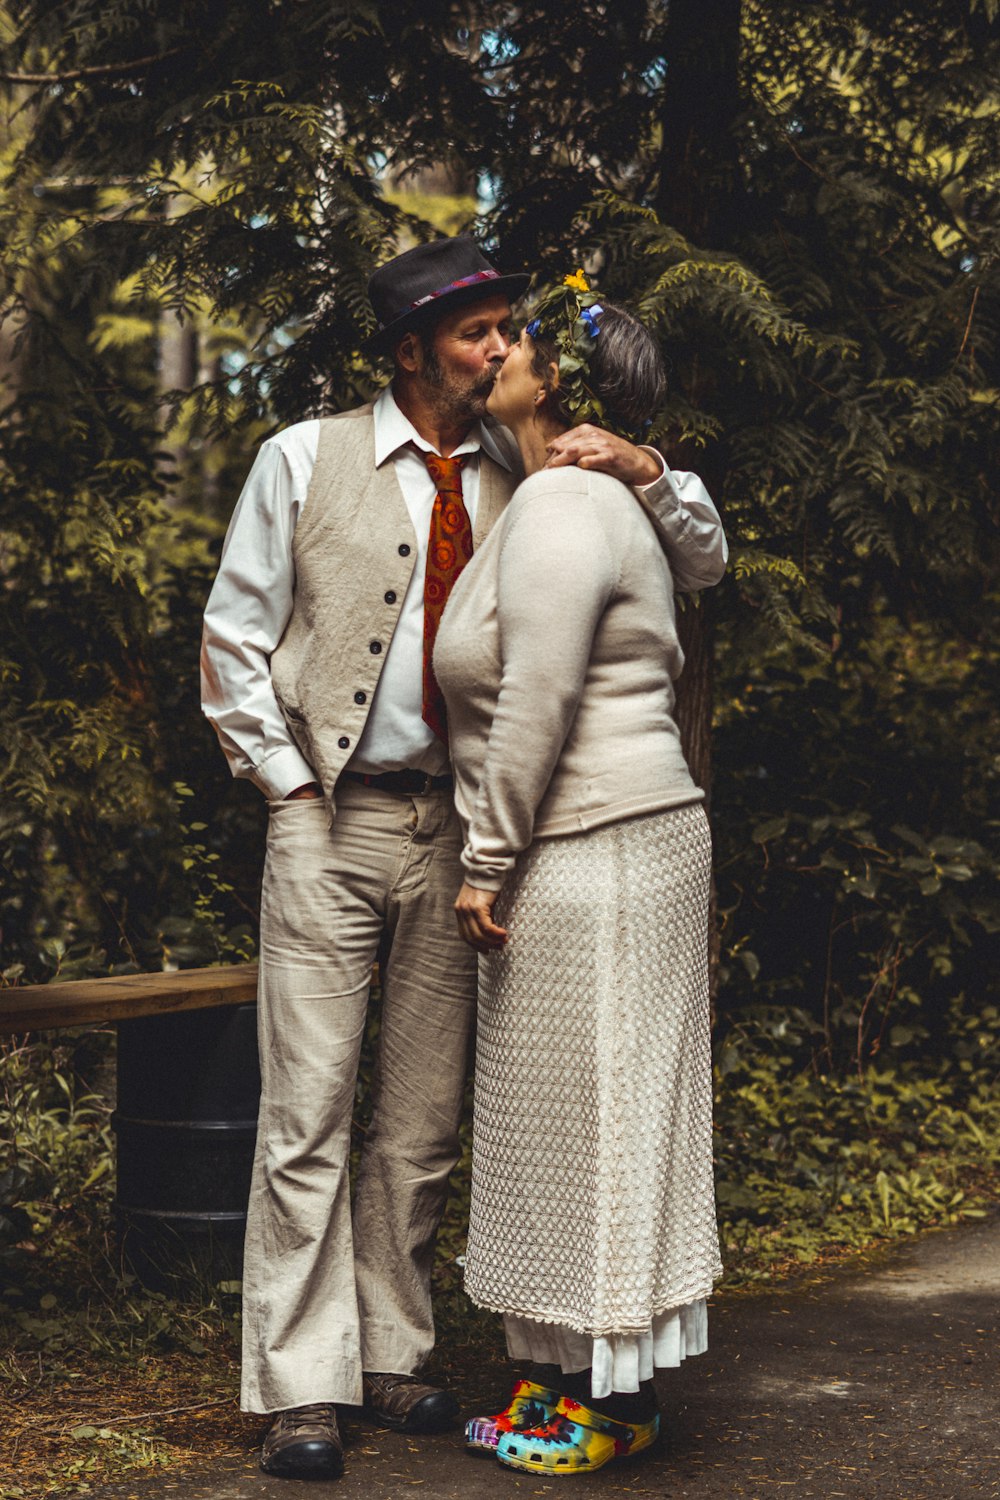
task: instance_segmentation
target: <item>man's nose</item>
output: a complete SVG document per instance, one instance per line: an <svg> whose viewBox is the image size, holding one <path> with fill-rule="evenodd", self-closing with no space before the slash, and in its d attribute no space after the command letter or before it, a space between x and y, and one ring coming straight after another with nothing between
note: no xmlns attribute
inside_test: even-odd
<svg viewBox="0 0 1000 1500"><path fill-rule="evenodd" d="M491 361L498 359L503 362L509 353L511 346L509 337L498 329L493 331L487 353L487 359Z"/></svg>

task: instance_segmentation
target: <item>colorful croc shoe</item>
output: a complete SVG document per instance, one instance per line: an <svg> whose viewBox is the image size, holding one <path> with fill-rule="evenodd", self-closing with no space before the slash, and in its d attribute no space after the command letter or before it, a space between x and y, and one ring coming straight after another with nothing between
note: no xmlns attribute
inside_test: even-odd
<svg viewBox="0 0 1000 1500"><path fill-rule="evenodd" d="M628 1424L608 1418L564 1396L547 1422L533 1429L500 1435L496 1455L502 1464L523 1471L556 1474L591 1472L618 1458L628 1457L651 1446L659 1435L659 1414L646 1423Z"/></svg>
<svg viewBox="0 0 1000 1500"><path fill-rule="evenodd" d="M560 1393L522 1378L515 1383L508 1407L496 1415L475 1417L467 1422L465 1430L465 1446L470 1452L494 1455L501 1436L526 1429L540 1427L547 1422L554 1413L560 1400Z"/></svg>

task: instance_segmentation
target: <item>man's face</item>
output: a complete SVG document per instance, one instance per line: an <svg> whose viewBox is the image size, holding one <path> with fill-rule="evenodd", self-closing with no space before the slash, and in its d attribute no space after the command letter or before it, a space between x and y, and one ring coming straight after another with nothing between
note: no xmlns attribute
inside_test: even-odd
<svg viewBox="0 0 1000 1500"><path fill-rule="evenodd" d="M425 389L437 405L454 420L477 420L483 416L495 381L510 348L511 308L506 298L498 296L478 301L445 316L438 324L430 338L421 341L423 357L419 373Z"/></svg>

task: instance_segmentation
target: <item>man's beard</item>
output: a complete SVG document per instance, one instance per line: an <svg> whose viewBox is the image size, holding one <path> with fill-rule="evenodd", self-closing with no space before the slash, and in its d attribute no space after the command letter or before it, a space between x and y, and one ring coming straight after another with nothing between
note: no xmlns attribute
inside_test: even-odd
<svg viewBox="0 0 1000 1500"><path fill-rule="evenodd" d="M462 381L444 370L432 345L427 345L423 374L426 384L434 390L438 404L444 413L453 420L478 420L484 416L489 398L502 365L502 361L497 361L485 372L474 380Z"/></svg>

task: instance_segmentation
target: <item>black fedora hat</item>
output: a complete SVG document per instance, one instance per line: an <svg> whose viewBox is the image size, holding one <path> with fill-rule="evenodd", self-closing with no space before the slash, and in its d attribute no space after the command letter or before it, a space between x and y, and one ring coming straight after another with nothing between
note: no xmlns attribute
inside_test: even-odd
<svg viewBox="0 0 1000 1500"><path fill-rule="evenodd" d="M379 324L377 331L368 337L362 347L366 354L385 354L406 330L418 324L429 308L451 311L465 303L499 295L514 301L525 291L531 278L526 274L503 275L492 266L470 236L459 236L419 245L391 259L374 272L368 283L369 296Z"/></svg>

